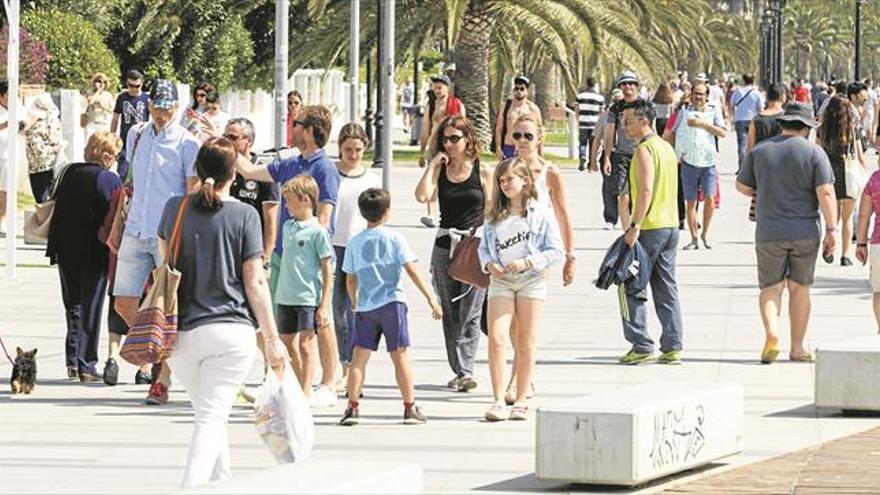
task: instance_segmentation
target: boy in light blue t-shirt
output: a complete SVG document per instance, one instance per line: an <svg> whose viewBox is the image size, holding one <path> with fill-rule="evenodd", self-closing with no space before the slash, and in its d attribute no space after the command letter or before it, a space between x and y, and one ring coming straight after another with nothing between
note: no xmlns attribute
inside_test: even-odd
<svg viewBox="0 0 880 495"><path fill-rule="evenodd" d="M358 199L358 206L362 216L368 221L368 228L350 239L343 264L343 270L347 275L347 288L355 314L355 324L352 338L353 350L347 385L349 404L339 424L349 426L359 424L359 399L366 365L372 352L378 350L379 341L383 335L394 365L397 382L403 398L405 424L420 424L426 422L426 418L415 404L413 380L407 350L410 344L408 329L407 312L401 275L404 270L429 303L435 321L442 316L442 309L415 268L416 258L402 236L384 227L390 215L390 194L386 189L370 188L361 193Z"/></svg>
<svg viewBox="0 0 880 495"><path fill-rule="evenodd" d="M314 348L316 331L331 331L328 318L331 298L333 270L332 263L332 249L328 233L313 215L318 203L318 187L316 181L309 175L299 175L285 183L282 188L288 210L292 218L283 224L283 252L275 300L277 307L276 319L279 332L291 356L292 367L301 384L306 398L310 396L316 356Z"/></svg>

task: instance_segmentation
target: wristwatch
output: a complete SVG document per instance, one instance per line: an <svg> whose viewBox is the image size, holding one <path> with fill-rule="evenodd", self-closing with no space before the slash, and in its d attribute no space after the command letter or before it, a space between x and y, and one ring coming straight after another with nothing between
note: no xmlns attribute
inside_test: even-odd
<svg viewBox="0 0 880 495"><path fill-rule="evenodd" d="M635 229L640 229L640 224L638 224L634 221L631 221L630 225L630 229L637 228Z"/></svg>
<svg viewBox="0 0 880 495"><path fill-rule="evenodd" d="M567 260L572 260L572 261L576 260L576 256L573 252L569 252L565 254L566 261Z"/></svg>

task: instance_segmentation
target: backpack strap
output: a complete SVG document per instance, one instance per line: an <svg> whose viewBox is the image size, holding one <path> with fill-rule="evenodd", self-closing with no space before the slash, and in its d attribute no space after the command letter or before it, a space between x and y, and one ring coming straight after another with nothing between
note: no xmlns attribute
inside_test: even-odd
<svg viewBox="0 0 880 495"><path fill-rule="evenodd" d="M145 132L148 122L140 125L139 129L135 137L132 150L132 158L129 164L124 181L124 185L133 185L133 165L139 143L144 132Z"/></svg>
<svg viewBox="0 0 880 495"><path fill-rule="evenodd" d="M502 116L502 122L501 136L502 142L498 144L502 146L504 145L504 140L506 139L508 128L508 114L510 109L512 105L512 98L507 98L505 104Z"/></svg>

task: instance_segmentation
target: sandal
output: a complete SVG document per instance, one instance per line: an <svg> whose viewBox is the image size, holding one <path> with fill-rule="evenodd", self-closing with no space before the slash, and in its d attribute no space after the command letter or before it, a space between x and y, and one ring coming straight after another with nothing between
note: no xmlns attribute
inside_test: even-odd
<svg viewBox="0 0 880 495"><path fill-rule="evenodd" d="M488 409L484 415L484 417L487 421L492 422L504 421L510 418L510 413L507 408L499 404L494 404Z"/></svg>
<svg viewBox="0 0 880 495"><path fill-rule="evenodd" d="M777 358L779 353L778 344L776 343L772 344L772 346L770 342L767 342L761 354L761 364L772 364Z"/></svg>
<svg viewBox="0 0 880 495"><path fill-rule="evenodd" d="M513 406L510 411L509 415L509 419L516 421L523 421L528 419L528 406Z"/></svg>
<svg viewBox="0 0 880 495"><path fill-rule="evenodd" d="M815 361L811 353L807 352L803 354L789 354L789 360L793 362L802 362L811 363Z"/></svg>
<svg viewBox="0 0 880 495"><path fill-rule="evenodd" d="M712 245L709 243L705 237L700 238L702 239L703 245L705 249L712 249Z"/></svg>
<svg viewBox="0 0 880 495"><path fill-rule="evenodd" d="M699 249L699 245L697 240L695 239L689 243L682 248L684 250L697 250Z"/></svg>
<svg viewBox="0 0 880 495"><path fill-rule="evenodd" d="M514 405L515 401L516 393L516 385L511 384L507 389L504 400L506 405L510 406Z"/></svg>

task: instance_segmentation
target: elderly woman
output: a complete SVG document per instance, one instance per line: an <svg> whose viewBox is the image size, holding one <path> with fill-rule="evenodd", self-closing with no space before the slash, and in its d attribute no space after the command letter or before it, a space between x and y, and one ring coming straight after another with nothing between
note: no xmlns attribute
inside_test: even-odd
<svg viewBox="0 0 880 495"><path fill-rule="evenodd" d="M480 147L471 123L464 116L450 116L443 120L437 130L432 147L433 156L416 188L415 195L418 202L425 203L437 199L440 211L440 223L431 257L431 268L435 290L443 310L442 322L449 365L455 376L446 385L463 393L476 388L477 384L473 377L474 360L478 346L486 289L462 283L450 277L448 271L455 246L462 237L470 235L471 230L482 225L485 206L492 199L492 168L480 164Z"/></svg>
<svg viewBox="0 0 880 495"><path fill-rule="evenodd" d="M96 370L98 345L102 310L107 284L108 248L99 240L98 232L107 213L112 195L122 185L119 177L111 169L122 146L121 138L108 131L98 131L89 138L84 154L85 162L70 164L61 172L54 194L56 201L48 238L46 254L52 264L58 264L63 302L66 311L67 333L65 352L68 376L84 382L100 381Z"/></svg>
<svg viewBox="0 0 880 495"><path fill-rule="evenodd" d="M102 73L96 73L91 80L92 90L86 97L85 118L85 137L87 138L97 131L109 131L115 103L115 98L113 94L107 90L109 83L107 76Z"/></svg>
<svg viewBox="0 0 880 495"><path fill-rule="evenodd" d="M30 184L35 201L39 203L47 199L50 186L53 182L55 169L61 155L63 144L60 120L60 112L47 92L37 97L33 102L29 111L24 132Z"/></svg>

